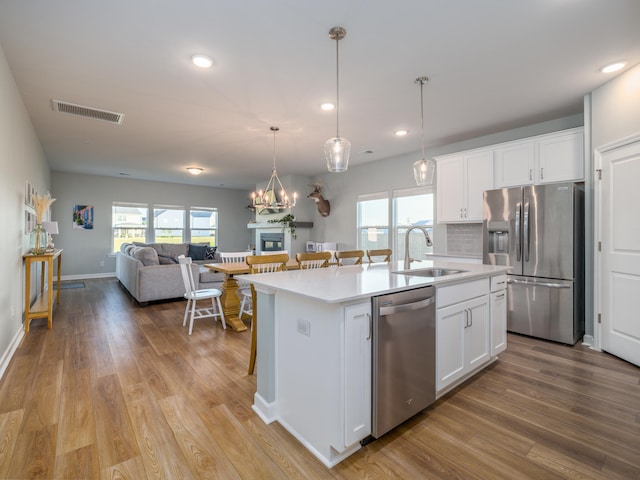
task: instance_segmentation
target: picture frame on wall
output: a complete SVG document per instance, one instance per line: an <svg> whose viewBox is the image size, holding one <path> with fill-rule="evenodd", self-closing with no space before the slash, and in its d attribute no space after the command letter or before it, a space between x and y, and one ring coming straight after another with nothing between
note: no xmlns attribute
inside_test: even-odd
<svg viewBox="0 0 640 480"><path fill-rule="evenodd" d="M27 179L25 187L25 205L26 205L33 208L34 207L33 198L33 188L30 182Z"/></svg>
<svg viewBox="0 0 640 480"><path fill-rule="evenodd" d="M94 214L93 205L77 205L79 204L73 206L73 229L84 230L93 230Z"/></svg>

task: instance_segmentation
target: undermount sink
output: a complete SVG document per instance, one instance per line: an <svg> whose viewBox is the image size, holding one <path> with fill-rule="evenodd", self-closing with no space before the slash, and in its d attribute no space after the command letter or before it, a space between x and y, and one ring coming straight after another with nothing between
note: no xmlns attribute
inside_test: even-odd
<svg viewBox="0 0 640 480"><path fill-rule="evenodd" d="M466 272L466 270L455 269L447 268L426 268L424 269L420 269L400 271L393 272L393 273L413 276L432 277L438 277L455 274Z"/></svg>

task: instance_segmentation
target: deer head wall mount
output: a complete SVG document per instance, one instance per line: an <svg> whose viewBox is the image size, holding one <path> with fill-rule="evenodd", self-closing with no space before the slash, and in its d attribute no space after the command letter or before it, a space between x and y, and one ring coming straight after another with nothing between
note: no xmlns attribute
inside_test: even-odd
<svg viewBox="0 0 640 480"><path fill-rule="evenodd" d="M324 199L321 192L322 192L323 185L318 183L308 184L315 189L309 194L307 198L313 199L316 203L318 211L323 217L329 216L330 212L330 204L328 200Z"/></svg>

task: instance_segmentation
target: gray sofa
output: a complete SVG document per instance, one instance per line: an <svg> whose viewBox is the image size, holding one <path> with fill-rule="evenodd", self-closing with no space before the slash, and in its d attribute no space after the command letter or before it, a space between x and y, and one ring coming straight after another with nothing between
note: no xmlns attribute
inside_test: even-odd
<svg viewBox="0 0 640 480"><path fill-rule="evenodd" d="M168 244L164 243L148 244L137 243L131 244L125 243L117 254L116 263L116 276L120 282L137 302L143 306L152 301L184 297L185 290L180 268L176 258L180 255L190 256L193 262L191 266L198 288L220 288L224 279L224 274L212 272L201 264L220 262L220 258L214 247L198 244Z"/></svg>

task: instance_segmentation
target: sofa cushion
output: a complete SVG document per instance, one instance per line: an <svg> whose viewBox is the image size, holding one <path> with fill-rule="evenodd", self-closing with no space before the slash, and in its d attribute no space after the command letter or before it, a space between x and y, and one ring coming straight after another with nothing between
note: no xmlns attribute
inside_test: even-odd
<svg viewBox="0 0 640 480"><path fill-rule="evenodd" d="M153 244L157 247L158 253L174 255L176 256L183 255L187 256L188 252L187 244L181 243L177 244L163 243L158 244Z"/></svg>
<svg viewBox="0 0 640 480"><path fill-rule="evenodd" d="M207 250L208 246L206 245L188 244L188 256L192 258L192 260L205 260L205 254Z"/></svg>
<svg viewBox="0 0 640 480"><path fill-rule="evenodd" d="M140 260L145 266L152 265L159 265L159 261L158 256L156 250L150 247L137 247L132 250L132 256L138 260Z"/></svg>
<svg viewBox="0 0 640 480"><path fill-rule="evenodd" d="M200 265L199 270L199 280L200 284L206 283L223 282L225 278L225 274L220 272L216 272ZM203 288L208 288L207 286Z"/></svg>
<svg viewBox="0 0 640 480"><path fill-rule="evenodd" d="M167 253L158 253L158 257L160 265L174 264L178 263L178 259L176 255Z"/></svg>
<svg viewBox="0 0 640 480"><path fill-rule="evenodd" d="M215 260L217 247L216 246L212 247L207 246L204 257L205 260Z"/></svg>

